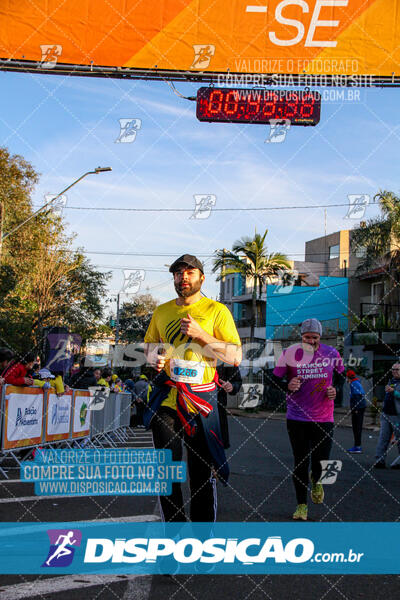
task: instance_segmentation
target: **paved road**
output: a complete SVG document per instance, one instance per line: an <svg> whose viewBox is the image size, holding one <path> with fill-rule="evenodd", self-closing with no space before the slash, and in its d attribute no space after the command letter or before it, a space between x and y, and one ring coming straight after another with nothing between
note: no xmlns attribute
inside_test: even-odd
<svg viewBox="0 0 400 600"><path fill-rule="evenodd" d="M166 577L94 577L42 578L31 576L0 576L0 600L17 600L21 598L65 600L81 600L83 593L87 600L212 600L216 598L229 598L233 600L276 600L286 597L302 600L352 600L362 598L377 600L398 597L398 576L217 576L205 575ZM232 473L229 488L219 488L218 521L288 521L296 505L290 475L291 457L284 421L234 417L230 419L232 448L229 452ZM326 487L326 501L320 506L311 505L309 509L310 521L397 521L400 513L400 471L388 470L375 470L371 468L378 433L364 432L364 455L350 456L344 450L352 445L351 429L337 428L331 457L343 461L343 467L336 483ZM57 521L102 519L159 519L156 498L53 498L40 500L34 498L31 484L2 483L0 509L3 521ZM391 451L394 459L396 452L394 447Z"/></svg>

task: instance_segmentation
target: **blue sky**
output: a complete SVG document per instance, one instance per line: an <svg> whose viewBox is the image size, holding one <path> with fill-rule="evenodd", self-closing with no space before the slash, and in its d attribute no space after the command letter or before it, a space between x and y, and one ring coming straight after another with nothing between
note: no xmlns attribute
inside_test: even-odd
<svg viewBox="0 0 400 600"><path fill-rule="evenodd" d="M359 89L359 99L342 101L329 98L322 101L321 122L315 127L292 127L283 143L267 144L269 126L201 123L195 117L196 105L176 96L164 82L129 81L0 72L0 139L10 152L23 155L42 174L34 195L34 204L44 204L44 194L56 194L86 171L98 166L112 166L113 172L88 177L67 194L66 218L68 231L77 234L75 244L81 246L99 269L113 271L109 292L116 293L122 286L124 268L143 269L146 274L140 292L148 290L162 302L175 295L166 264L185 252L202 255L206 263L206 275L211 269L211 255L216 248L230 248L236 239L268 228L268 250L284 252L291 258L301 260L304 255L304 242L324 234L324 210L320 208L262 212L214 212L206 220L190 219L190 212L146 213L76 210L67 207L194 208L194 194L215 194L217 208L334 204L347 202L347 194L375 194L380 188L399 192L398 173L400 131L398 111L399 90ZM350 228L358 222L346 219L347 207L336 207L327 210L327 232ZM142 124L133 143L117 143L120 118L141 118ZM208 274L203 291L214 299L219 291L213 275ZM183 95L195 95L199 84L176 84ZM369 206L365 218L377 215L377 206ZM145 256L118 256L125 252L140 253Z"/></svg>

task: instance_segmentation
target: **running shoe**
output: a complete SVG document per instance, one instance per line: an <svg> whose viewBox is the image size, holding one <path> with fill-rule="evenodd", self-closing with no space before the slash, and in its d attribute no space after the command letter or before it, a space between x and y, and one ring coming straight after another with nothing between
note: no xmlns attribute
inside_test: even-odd
<svg viewBox="0 0 400 600"><path fill-rule="evenodd" d="M347 452L352 453L362 453L362 449L361 446L353 446L353 447L347 450Z"/></svg>
<svg viewBox="0 0 400 600"><path fill-rule="evenodd" d="M293 520L301 520L305 521L307 520L308 512L307 504L298 504L296 510L292 516Z"/></svg>
<svg viewBox="0 0 400 600"><path fill-rule="evenodd" d="M311 492L311 498L312 502L316 504L320 504L323 502L324 498L324 492L323 485L320 483L315 483L311 474L311 485L312 483Z"/></svg>
<svg viewBox="0 0 400 600"><path fill-rule="evenodd" d="M385 469L386 467L385 461L379 460L373 465L374 468L379 469Z"/></svg>

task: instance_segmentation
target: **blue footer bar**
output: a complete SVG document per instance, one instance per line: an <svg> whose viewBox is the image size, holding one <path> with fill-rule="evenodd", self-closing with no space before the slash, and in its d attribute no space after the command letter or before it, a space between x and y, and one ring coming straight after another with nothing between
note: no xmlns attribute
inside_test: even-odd
<svg viewBox="0 0 400 600"><path fill-rule="evenodd" d="M191 523L169 524L149 522L143 523L87 523L83 522L49 523L0 523L0 573L5 574L165 574L169 573L194 574L208 573L219 574L399 574L400 523L263 523Z"/></svg>

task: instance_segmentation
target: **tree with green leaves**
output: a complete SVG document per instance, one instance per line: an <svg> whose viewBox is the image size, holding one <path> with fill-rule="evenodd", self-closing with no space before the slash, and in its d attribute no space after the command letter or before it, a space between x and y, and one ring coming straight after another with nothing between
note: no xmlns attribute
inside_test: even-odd
<svg viewBox="0 0 400 600"><path fill-rule="evenodd" d="M84 340L95 335L103 316L102 300L106 293L106 283L110 275L97 271L79 250L72 248L73 237L64 233L65 225L62 218L49 209L38 214L14 232L15 228L34 214L31 195L39 177L32 166L20 156L13 156L4 148L0 148L0 199L3 217L3 234L12 233L5 238L2 249L0 268L0 333L3 345L8 345L12 350L23 354L34 347L41 348L43 329L49 326L64 326L81 335Z"/></svg>
<svg viewBox="0 0 400 600"><path fill-rule="evenodd" d="M217 273L217 281L223 279L226 275L239 273L245 280L250 282L252 286L252 307L250 325L250 341L254 342L254 333L256 324L257 310L257 297L261 299L262 289L263 285L269 282L278 275L279 272L291 270L290 263L286 255L279 253L273 253L269 254L265 241L269 229L266 229L263 235L256 232L253 238L248 237L244 237L234 243L232 247L232 251L218 250L214 261L213 272Z"/></svg>
<svg viewBox="0 0 400 600"><path fill-rule="evenodd" d="M143 341L153 313L159 303L150 293L136 295L131 301L123 303L120 312L120 335L121 341L129 343Z"/></svg>
<svg viewBox="0 0 400 600"><path fill-rule="evenodd" d="M388 304L400 305L399 287L400 283L400 198L390 191L380 191L373 199L379 203L381 213L378 217L369 220L361 226L352 231L351 244L352 250L362 256L356 271L356 276L378 267L384 267L386 275L385 296Z"/></svg>

